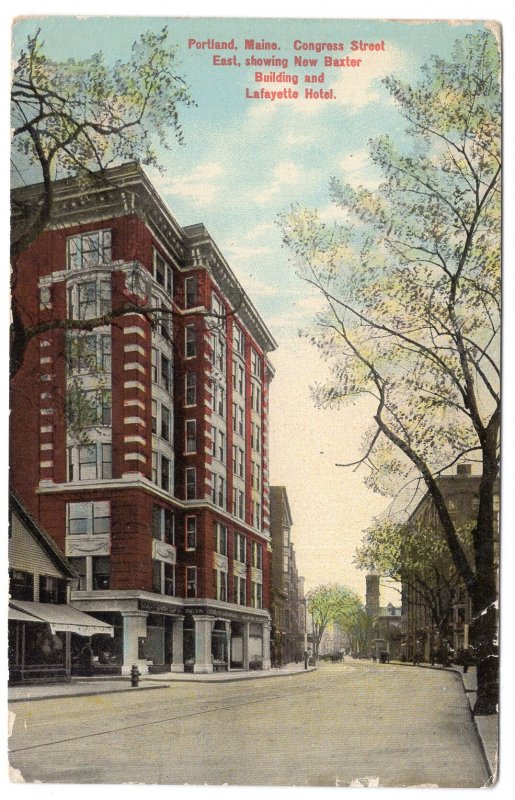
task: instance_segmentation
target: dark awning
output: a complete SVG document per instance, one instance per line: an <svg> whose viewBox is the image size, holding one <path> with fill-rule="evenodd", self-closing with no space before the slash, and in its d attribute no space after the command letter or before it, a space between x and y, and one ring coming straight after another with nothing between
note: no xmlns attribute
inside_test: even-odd
<svg viewBox="0 0 515 800"><path fill-rule="evenodd" d="M106 634L114 637L114 629L111 625L84 613L69 605L21 601L10 599L9 604L9 618L20 619L19 615L12 618L11 613L28 615L28 619L22 621L41 622L49 624L52 633L61 632L72 632L84 636L90 636L96 634Z"/></svg>

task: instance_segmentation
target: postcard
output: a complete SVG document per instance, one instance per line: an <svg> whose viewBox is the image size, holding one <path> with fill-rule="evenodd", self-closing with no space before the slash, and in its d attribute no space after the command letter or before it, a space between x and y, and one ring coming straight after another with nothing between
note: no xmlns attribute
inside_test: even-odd
<svg viewBox="0 0 515 800"><path fill-rule="evenodd" d="M12 31L11 272L9 567L9 763L12 783L112 785L467 788L492 786L497 780L499 677L501 174L501 26L491 21L98 16L32 16L15 20Z"/></svg>

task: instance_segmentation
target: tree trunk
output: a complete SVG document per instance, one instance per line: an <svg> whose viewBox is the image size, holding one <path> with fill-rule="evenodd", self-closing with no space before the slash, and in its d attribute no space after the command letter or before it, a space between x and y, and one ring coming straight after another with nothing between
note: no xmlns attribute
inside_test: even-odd
<svg viewBox="0 0 515 800"><path fill-rule="evenodd" d="M475 649L477 664L477 673L478 691L476 705L474 711L475 715L496 713L498 709L499 691L499 672L497 638L498 633L497 604L497 585L496 566L494 556L494 541L495 535L493 502L497 468L495 457L490 458L484 453L483 474L479 490L479 506L477 524L473 532L476 574L476 578L470 592L472 603L471 643Z"/></svg>

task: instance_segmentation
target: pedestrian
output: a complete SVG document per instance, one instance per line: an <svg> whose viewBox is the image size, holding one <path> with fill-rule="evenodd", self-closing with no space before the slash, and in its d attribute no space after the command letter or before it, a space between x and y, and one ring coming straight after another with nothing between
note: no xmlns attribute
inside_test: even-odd
<svg viewBox="0 0 515 800"><path fill-rule="evenodd" d="M89 643L82 649L81 656L81 664L83 671L86 676L93 676L93 652L91 647Z"/></svg>

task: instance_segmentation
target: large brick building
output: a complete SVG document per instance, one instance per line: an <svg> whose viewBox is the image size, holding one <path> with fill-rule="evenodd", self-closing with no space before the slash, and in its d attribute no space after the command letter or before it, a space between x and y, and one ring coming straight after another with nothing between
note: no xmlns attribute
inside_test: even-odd
<svg viewBox="0 0 515 800"><path fill-rule="evenodd" d="M421 587L417 586L417 577L406 573L402 588L402 620L404 657L410 660L414 658L425 661L458 658L469 646L469 631L472 618L471 601L463 580L457 575L449 553L432 564L428 564ZM472 473L472 465L465 463L459 463L454 474L445 474L439 478L439 485L445 499L451 517L457 529L471 524L478 514L480 476ZM425 493L411 513L408 521L415 532L418 525L441 534L441 525L435 505L429 493ZM494 496L494 556L497 578L499 562L499 484L497 483ZM433 600L432 606L427 599L429 594Z"/></svg>
<svg viewBox="0 0 515 800"><path fill-rule="evenodd" d="M72 595L73 605L114 626L115 635L110 653L94 654L99 670L127 672L134 662L142 669L207 672L226 668L270 667L270 549L268 479L268 389L273 373L267 354L276 347L273 338L203 224L181 228L138 165L129 164L109 170L108 179L84 188L75 178L56 181L53 224L23 252L17 262L14 293L25 327L48 328L29 341L22 367L13 381L11 428L11 483L35 518L63 550L82 579ZM55 321L75 319L83 322L105 316L105 322L89 331L65 330ZM32 185L15 190L16 204L34 205L42 187Z"/></svg>

